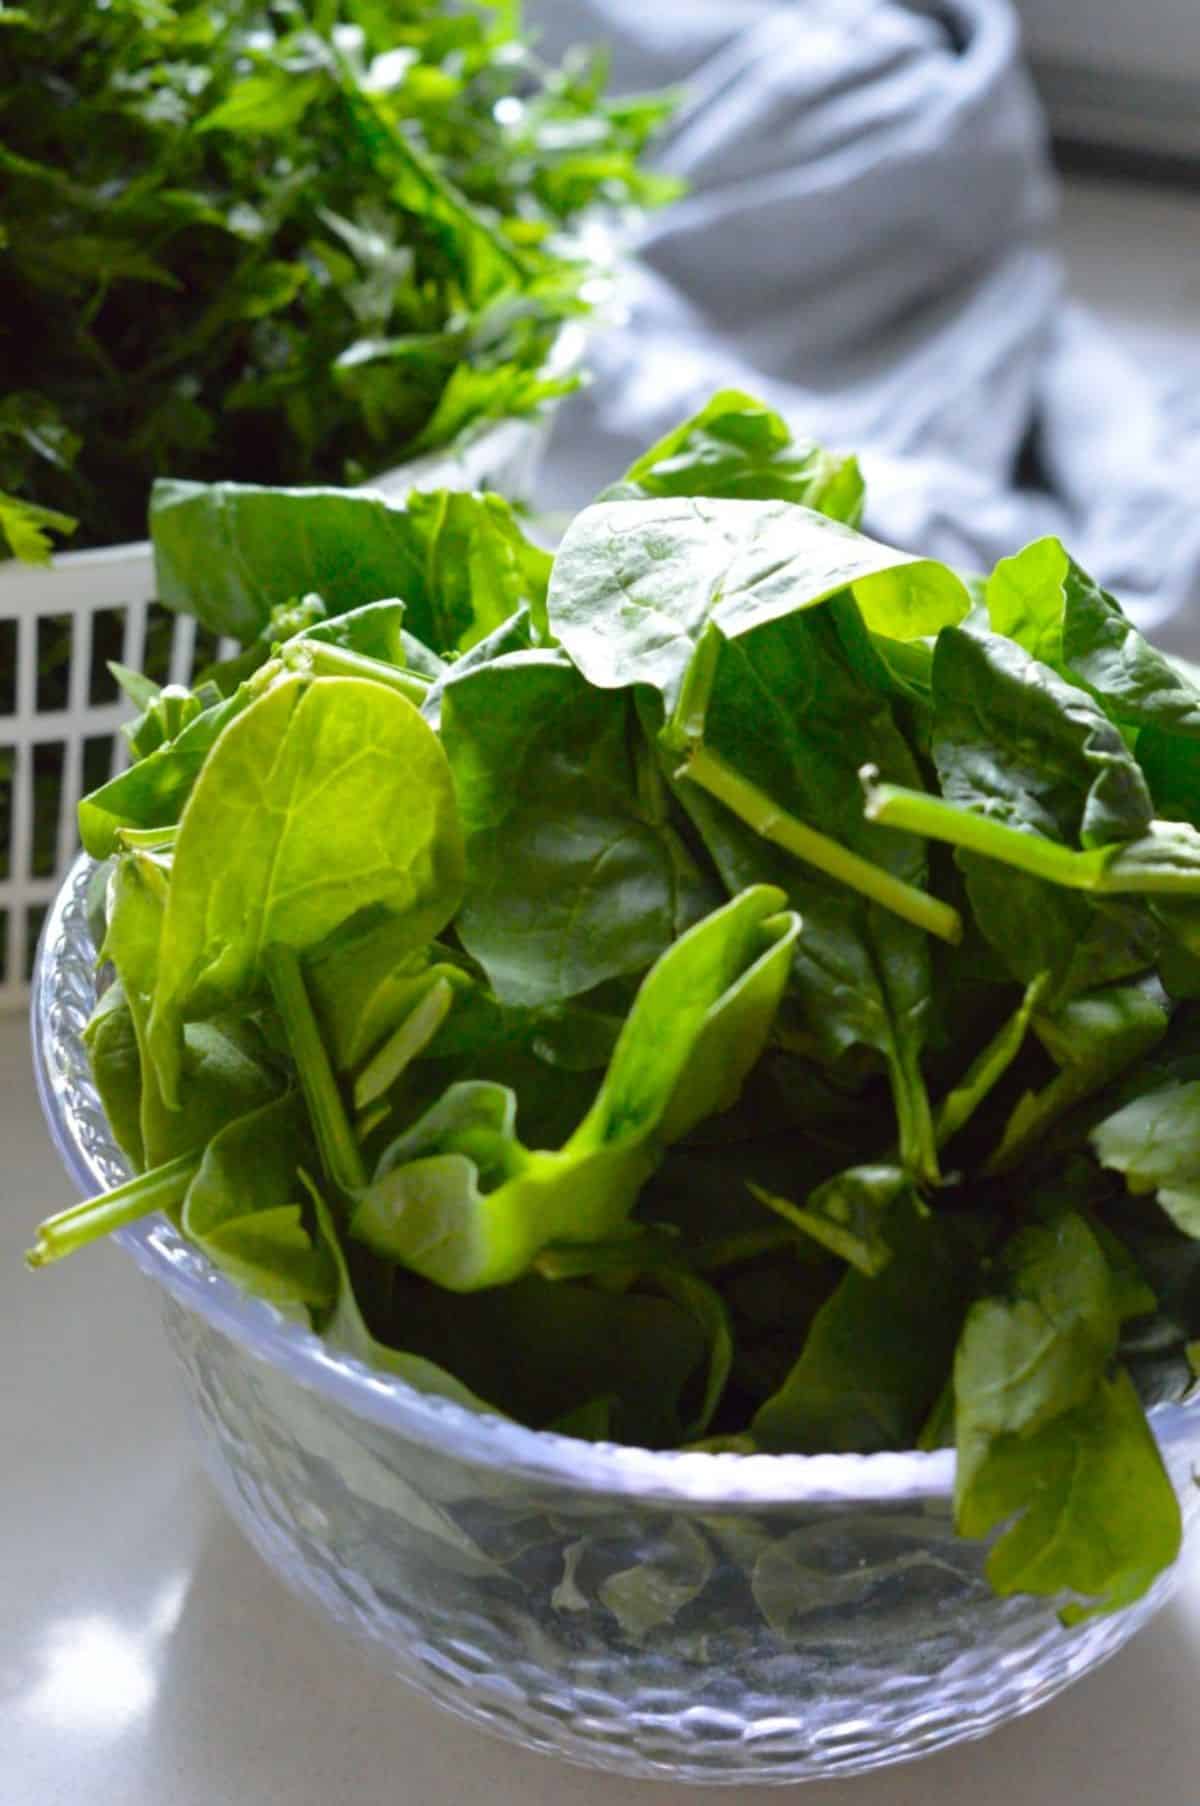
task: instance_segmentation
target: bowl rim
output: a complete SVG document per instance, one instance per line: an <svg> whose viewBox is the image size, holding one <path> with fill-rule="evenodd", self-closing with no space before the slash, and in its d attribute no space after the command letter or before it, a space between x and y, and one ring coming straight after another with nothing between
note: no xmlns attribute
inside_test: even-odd
<svg viewBox="0 0 1200 1806"><path fill-rule="evenodd" d="M314 1331L288 1319L267 1301L243 1293L161 1216L118 1231L115 1238L142 1270L177 1301L282 1375L379 1427L465 1464L502 1470L512 1477L576 1491L702 1509L950 1497L957 1464L953 1449L810 1455L697 1451L652 1451L622 1444L585 1442L556 1432L533 1430L496 1414L475 1412L451 1400L420 1392L407 1382L330 1348ZM86 892L97 863L80 853L61 886L43 924L33 975L31 1013L33 1061L40 1102L53 1143L68 1175L83 1196L92 1196L128 1175L128 1166L111 1135L91 1079L81 1034L96 998L94 947L88 930ZM1150 1414L1160 1446L1195 1434L1196 1405L1157 1405Z"/></svg>

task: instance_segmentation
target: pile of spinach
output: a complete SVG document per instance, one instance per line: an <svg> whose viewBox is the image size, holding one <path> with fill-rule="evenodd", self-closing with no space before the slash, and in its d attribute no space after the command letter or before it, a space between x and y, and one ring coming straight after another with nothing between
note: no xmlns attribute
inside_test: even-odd
<svg viewBox="0 0 1200 1806"><path fill-rule="evenodd" d="M162 595L245 647L187 693L127 674L134 764L82 804L83 843L107 871L101 959L111 976L87 1033L97 1086L137 1177L43 1226L35 1264L160 1208L224 1271L345 1349L425 1389L544 1428L642 1445L815 1452L958 1446L957 1523L971 1537L997 1532L987 1570L996 1589L1066 1597L1069 1618L1133 1601L1177 1554L1181 1519L1145 1410L1190 1391L1200 1320L1200 688L1156 652L1054 540L1039 541L973 582L856 532L862 488L854 462L799 443L753 399L726 392L658 445L572 525L552 562L495 497L413 496L406 507L364 494L162 483L151 508Z"/></svg>
<svg viewBox="0 0 1200 1806"><path fill-rule="evenodd" d="M527 414L565 385L546 373L548 352L565 319L584 310L589 265L562 242L589 209L647 205L674 191L637 162L668 107L664 98L605 99L603 64L578 57L551 68L522 36L518 0L404 0L40 0L28 6L0 3L0 255L5 307L0 342L0 548L34 561L49 557L49 535L79 522L89 545L139 538L151 480L162 474L284 483L348 483L501 419Z"/></svg>

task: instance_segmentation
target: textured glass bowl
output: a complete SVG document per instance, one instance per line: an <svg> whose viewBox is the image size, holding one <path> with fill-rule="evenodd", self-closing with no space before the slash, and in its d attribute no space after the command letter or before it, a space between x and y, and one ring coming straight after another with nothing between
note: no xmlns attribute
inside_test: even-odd
<svg viewBox="0 0 1200 1806"><path fill-rule="evenodd" d="M983 1732L1049 1698L1123 1644L1169 1597L1173 1574L1127 1612L1064 1631L1050 1608L1027 1598L995 1599L982 1575L986 1546L957 1539L951 1526L952 1454L798 1457L668 1454L586 1444L469 1413L329 1352L318 1339L237 1291L160 1219L120 1233L121 1242L162 1290L167 1332L180 1360L205 1462L234 1517L282 1580L381 1653L396 1674L460 1715L526 1745L631 1776L672 1776L696 1782L782 1782L880 1767ZM126 1175L89 1078L80 1036L96 989L84 901L89 865L78 862L47 921L35 982L33 1040L43 1103L58 1150L79 1190L90 1193ZM1200 1413L1172 1406L1155 1411L1154 1425L1190 1528L1200 1507L1192 1466L1200 1444Z"/></svg>

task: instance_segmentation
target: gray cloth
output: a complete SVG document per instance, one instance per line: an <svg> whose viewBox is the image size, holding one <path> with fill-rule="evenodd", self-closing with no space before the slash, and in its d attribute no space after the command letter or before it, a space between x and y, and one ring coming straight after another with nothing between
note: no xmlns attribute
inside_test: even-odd
<svg viewBox="0 0 1200 1806"><path fill-rule="evenodd" d="M776 406L797 431L860 453L868 484L868 529L883 538L979 569L1044 532L1053 532L1161 638L1183 650L1200 636L1200 512L1190 503L1200 477L1200 422L1169 406L1088 317L1065 302L1053 240L1054 194L1043 126L1022 62L1007 0L537 0L528 10L552 53L577 40L611 45L615 79L627 88L682 83L686 97L656 156L657 167L687 180L688 197L646 222L619 298L618 323L599 335L589 359L594 382L562 411L547 469L551 505L578 506L650 441L723 385L744 387Z"/></svg>

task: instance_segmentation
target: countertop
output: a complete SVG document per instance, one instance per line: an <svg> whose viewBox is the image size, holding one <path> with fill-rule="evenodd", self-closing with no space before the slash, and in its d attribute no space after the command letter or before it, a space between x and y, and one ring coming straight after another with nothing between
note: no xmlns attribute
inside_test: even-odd
<svg viewBox="0 0 1200 1806"><path fill-rule="evenodd" d="M35 1222L69 1200L37 1110L24 1022L0 1020L0 1309L5 1365L0 1392L0 1806L330 1806L426 1806L486 1799L490 1806L684 1805L694 1789L592 1775L499 1743L434 1710L374 1666L287 1594L224 1516L192 1452L150 1289L118 1249L103 1246L33 1280L19 1260ZM1200 1563L1185 1577L1176 1600L1135 1643L1051 1705L981 1742L866 1778L807 1787L804 1806L1061 1806L1085 1793L1091 1806L1195 1806L1200 1793ZM1078 285L1138 345L1197 349L1200 201L1082 187L1068 197L1067 242ZM773 1790L740 1789L743 1806L780 1798Z"/></svg>

